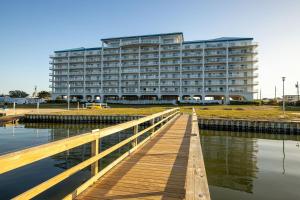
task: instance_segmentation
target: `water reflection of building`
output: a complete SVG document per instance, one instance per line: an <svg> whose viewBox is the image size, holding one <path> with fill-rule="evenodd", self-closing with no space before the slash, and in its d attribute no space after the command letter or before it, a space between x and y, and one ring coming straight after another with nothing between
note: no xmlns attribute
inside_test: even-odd
<svg viewBox="0 0 300 200"><path fill-rule="evenodd" d="M227 188L252 193L253 189L253 181L256 177L256 173L258 172L257 163L257 157L258 147L256 139L252 138L243 137L243 133L236 133L240 135L238 137L234 137L229 136L230 132L210 131L204 131L201 135L201 141L202 147L208 179L209 185Z"/></svg>
<svg viewBox="0 0 300 200"><path fill-rule="evenodd" d="M67 151L51 156L51 158L57 161L55 166L63 169L67 169L80 163L87 159L91 157L91 144L89 143L77 147ZM64 126L53 127L49 130L50 132L49 142L58 140L78 135L89 132L93 129L99 129L109 126L104 124L99 125L95 124L79 124L73 125L69 124ZM128 130L128 131L121 132L108 136L104 138L99 141L99 150L102 151L116 144L132 135L132 131ZM121 152L117 151L107 156L101 160L100 167L101 163L106 165L106 163L115 158L118 157ZM47 124L44 124L45 128L47 127ZM48 126L52 126L49 123Z"/></svg>
<svg viewBox="0 0 300 200"><path fill-rule="evenodd" d="M44 129L48 130L47 139L48 142L51 142L74 136L90 132L94 129L100 129L104 128L108 126L112 126L112 124L65 124L43 123L25 123L24 126L26 128L36 129L37 132L40 129ZM82 145L67 151L51 156L52 159L55 160L55 166L61 169L67 169L91 157L91 146L89 142L88 144ZM127 129L127 130L116 133L105 137L101 139L99 144L100 152L124 140L129 137L133 134L133 129ZM101 159L100 165L103 167L107 165L126 151L131 147L131 142L121 148ZM145 128L144 126L140 128Z"/></svg>

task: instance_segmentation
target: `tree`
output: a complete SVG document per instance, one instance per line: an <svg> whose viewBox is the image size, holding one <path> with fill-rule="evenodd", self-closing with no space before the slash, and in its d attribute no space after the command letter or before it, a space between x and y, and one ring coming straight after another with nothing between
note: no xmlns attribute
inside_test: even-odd
<svg viewBox="0 0 300 200"><path fill-rule="evenodd" d="M50 92L46 91L41 91L39 92L38 92L37 96L40 98L46 99L50 99L51 95Z"/></svg>
<svg viewBox="0 0 300 200"><path fill-rule="evenodd" d="M20 90L16 90L12 91L9 91L9 96L13 98L24 98L28 96L28 95L30 95L25 92Z"/></svg>

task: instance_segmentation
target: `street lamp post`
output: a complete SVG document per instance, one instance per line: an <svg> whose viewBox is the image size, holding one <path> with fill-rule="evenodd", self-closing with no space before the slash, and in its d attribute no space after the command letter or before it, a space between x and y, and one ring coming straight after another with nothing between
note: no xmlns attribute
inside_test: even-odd
<svg viewBox="0 0 300 200"><path fill-rule="evenodd" d="M283 85L283 114L285 117L285 97L284 88L284 84L286 77L282 77Z"/></svg>
<svg viewBox="0 0 300 200"><path fill-rule="evenodd" d="M300 100L299 95L299 85L298 80L296 84L297 85L295 85L297 89L297 101L299 101Z"/></svg>
<svg viewBox="0 0 300 200"><path fill-rule="evenodd" d="M70 84L68 84L68 94L67 98L68 110L70 109Z"/></svg>

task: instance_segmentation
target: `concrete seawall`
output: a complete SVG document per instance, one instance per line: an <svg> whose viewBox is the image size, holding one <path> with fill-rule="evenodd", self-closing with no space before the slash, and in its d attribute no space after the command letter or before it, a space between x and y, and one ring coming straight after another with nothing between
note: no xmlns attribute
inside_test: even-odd
<svg viewBox="0 0 300 200"><path fill-rule="evenodd" d="M44 123L119 123L138 119L145 116L139 115L133 115L135 116L129 115L46 115L40 114L42 115L36 114L27 114L22 118L22 122L39 123L39 122Z"/></svg>
<svg viewBox="0 0 300 200"><path fill-rule="evenodd" d="M199 125L201 129L224 130L237 131L264 132L287 133L300 134L300 122L288 121L279 121L257 120L235 119L204 119L198 116ZM139 115L56 115L34 114L26 114L20 121L24 122L37 123L120 123L124 122L138 119L145 116Z"/></svg>
<svg viewBox="0 0 300 200"><path fill-rule="evenodd" d="M203 129L221 130L240 131L262 132L288 133L296 134L300 134L300 122L288 121L279 121L257 120L249 120L227 119L206 119L198 118L199 126Z"/></svg>

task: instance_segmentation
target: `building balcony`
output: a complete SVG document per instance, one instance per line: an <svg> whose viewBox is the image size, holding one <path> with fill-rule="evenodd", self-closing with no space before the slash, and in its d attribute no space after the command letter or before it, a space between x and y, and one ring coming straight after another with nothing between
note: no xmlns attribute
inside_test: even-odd
<svg viewBox="0 0 300 200"><path fill-rule="evenodd" d="M226 63L226 59L207 59L206 61L205 59L205 64L215 64Z"/></svg>
<svg viewBox="0 0 300 200"><path fill-rule="evenodd" d="M155 66L159 65L159 62L141 62L141 66Z"/></svg>
<svg viewBox="0 0 300 200"><path fill-rule="evenodd" d="M68 87L67 83L66 85L52 85L54 86L50 85L49 84L49 88L68 88Z"/></svg>
<svg viewBox="0 0 300 200"><path fill-rule="evenodd" d="M210 74L205 74L204 78L208 79L213 78L211 79L216 78L226 78L226 74L218 75L220 74L208 75Z"/></svg>
<svg viewBox="0 0 300 200"><path fill-rule="evenodd" d="M105 57L104 56L103 61L119 61L120 59L120 57L118 56L114 57Z"/></svg>
<svg viewBox="0 0 300 200"><path fill-rule="evenodd" d="M119 50L107 50L105 49L103 54L105 58L106 55L119 55L120 54Z"/></svg>
<svg viewBox="0 0 300 200"><path fill-rule="evenodd" d="M141 79L158 79L158 76L140 76Z"/></svg>
<svg viewBox="0 0 300 200"><path fill-rule="evenodd" d="M158 68L145 68L147 69L142 69L141 68L140 73L158 73Z"/></svg>
<svg viewBox="0 0 300 200"><path fill-rule="evenodd" d="M235 51L229 51L228 54L230 56L234 56L237 55L235 56L248 55L258 54L258 51L253 50L249 51L233 50Z"/></svg>
<svg viewBox="0 0 300 200"><path fill-rule="evenodd" d="M76 86L76 88L80 87L84 87L84 85L82 84L70 84L70 88L75 88Z"/></svg>
<svg viewBox="0 0 300 200"><path fill-rule="evenodd" d="M129 73L127 74L134 73L139 73L139 70L132 70L124 69L123 68L122 73Z"/></svg>
<svg viewBox="0 0 300 200"><path fill-rule="evenodd" d="M179 91L179 89L177 88L161 88L161 92L164 93L178 93Z"/></svg>
<svg viewBox="0 0 300 200"><path fill-rule="evenodd" d="M68 76L68 73L49 73L49 76Z"/></svg>
<svg viewBox="0 0 300 200"><path fill-rule="evenodd" d="M101 71L88 71L84 74L89 75L101 75Z"/></svg>
<svg viewBox="0 0 300 200"><path fill-rule="evenodd" d="M97 62L97 63L101 62L101 59L100 58L96 58L92 59L91 58L87 58L86 61L86 63L90 63Z"/></svg>
<svg viewBox="0 0 300 200"><path fill-rule="evenodd" d="M204 55L201 53L183 53L182 57L201 57Z"/></svg>
<svg viewBox="0 0 300 200"><path fill-rule="evenodd" d="M120 67L119 63L117 64L111 64L107 65L109 64L104 64L103 67L106 68L119 68Z"/></svg>
<svg viewBox="0 0 300 200"><path fill-rule="evenodd" d="M246 71L244 70L248 71L251 70L249 71L253 71L258 70L258 66L251 66L245 67L236 66L232 67L229 67L229 70L232 71L241 71L239 70Z"/></svg>
<svg viewBox="0 0 300 200"><path fill-rule="evenodd" d="M70 58L69 63L83 63L84 61L84 59L71 59Z"/></svg>
<svg viewBox="0 0 300 200"><path fill-rule="evenodd" d="M70 72L69 74L70 76L73 75L84 75L84 72Z"/></svg>
<svg viewBox="0 0 300 200"><path fill-rule="evenodd" d="M122 49L121 52L121 54L138 54L139 52L139 50L137 49Z"/></svg>
<svg viewBox="0 0 300 200"><path fill-rule="evenodd" d="M157 48L152 48L148 47L147 48L143 48L142 47L141 52L158 52L159 49Z"/></svg>
<svg viewBox="0 0 300 200"><path fill-rule="evenodd" d="M253 62L258 62L258 59L254 59L248 58L244 59L238 58L229 58L228 61L230 63L238 63L242 62L240 63L246 62L250 62L255 63Z"/></svg>
<svg viewBox="0 0 300 200"><path fill-rule="evenodd" d="M69 57L83 57L84 56L84 52L70 52L69 55Z"/></svg>
<svg viewBox="0 0 300 200"><path fill-rule="evenodd" d="M161 83L161 85L159 86L164 87L169 87L180 86L180 84L178 83Z"/></svg>
<svg viewBox="0 0 300 200"><path fill-rule="evenodd" d="M85 87L101 87L101 84L86 84Z"/></svg>
<svg viewBox="0 0 300 200"><path fill-rule="evenodd" d="M103 93L106 94L112 94L117 95L118 94L118 90L113 91L109 91L103 90Z"/></svg>
<svg viewBox="0 0 300 200"><path fill-rule="evenodd" d="M193 71L202 72L202 67L198 67L200 68L196 67L192 67L186 68L188 67L184 67L183 66L182 71Z"/></svg>
<svg viewBox="0 0 300 200"><path fill-rule="evenodd" d="M258 77L258 73L254 73L252 74L246 74L248 75L240 74L229 74L229 76L227 77L232 78L239 78L248 79L257 78ZM227 76L225 75L224 75L225 77Z"/></svg>
<svg viewBox="0 0 300 200"><path fill-rule="evenodd" d="M133 87L137 87L139 85L137 84L130 84L122 83L122 85L121 83L122 87L128 87L132 88Z"/></svg>
<svg viewBox="0 0 300 200"><path fill-rule="evenodd" d="M119 74L119 71L117 70L105 70L104 69L103 74Z"/></svg>
<svg viewBox="0 0 300 200"><path fill-rule="evenodd" d="M202 87L202 84L198 83L197 84L195 83L186 83L188 84L183 84L182 87Z"/></svg>
<svg viewBox="0 0 300 200"><path fill-rule="evenodd" d="M147 45L158 45L160 44L159 40L134 40L132 41L122 41L120 45L121 46L129 46L142 45L140 44Z"/></svg>
<svg viewBox="0 0 300 200"><path fill-rule="evenodd" d="M161 79L180 79L180 76L167 76L161 75Z"/></svg>
<svg viewBox="0 0 300 200"><path fill-rule="evenodd" d="M173 68L161 68L160 71L163 72L180 72L179 69Z"/></svg>
<svg viewBox="0 0 300 200"><path fill-rule="evenodd" d="M198 75L194 74L196 75L188 75L190 76L186 75L182 75L182 78L185 79L198 79L202 78L202 75Z"/></svg>
<svg viewBox="0 0 300 200"><path fill-rule="evenodd" d="M140 90L140 93L143 94L158 94L158 91L156 90ZM155 89L154 87L153 89ZM149 89L150 89L150 88L149 87Z"/></svg>
<svg viewBox="0 0 300 200"><path fill-rule="evenodd" d="M216 52L205 52L205 56L208 57L223 56L221 57L226 56L226 51L219 52L215 51Z"/></svg>
<svg viewBox="0 0 300 200"><path fill-rule="evenodd" d="M99 51L86 51L85 55L88 57L91 56L99 56L100 58L101 54L101 50L97 50Z"/></svg>
<svg viewBox="0 0 300 200"><path fill-rule="evenodd" d="M192 61L184 60L182 61L182 65L196 65L194 64L199 65L203 64L202 63L202 60L193 61L191 60Z"/></svg>
<svg viewBox="0 0 300 200"><path fill-rule="evenodd" d="M254 47L258 46L258 43L256 42L249 41L245 42L240 41L236 42L230 42L228 46L228 47L233 48L249 47Z"/></svg>
<svg viewBox="0 0 300 200"><path fill-rule="evenodd" d="M49 61L49 64L67 64L68 62L68 60L53 60Z"/></svg>
<svg viewBox="0 0 300 200"><path fill-rule="evenodd" d="M121 60L138 60L139 58L139 56L122 56Z"/></svg>
<svg viewBox="0 0 300 200"><path fill-rule="evenodd" d="M138 80L139 79L137 75L136 77L122 77L123 80Z"/></svg>
<svg viewBox="0 0 300 200"><path fill-rule="evenodd" d="M137 63L122 63L122 67L128 67L135 66L139 66L139 64Z"/></svg>
<svg viewBox="0 0 300 200"><path fill-rule="evenodd" d="M82 79L75 79L71 78L70 77L69 82L73 82L84 81L83 77Z"/></svg>
<svg viewBox="0 0 300 200"><path fill-rule="evenodd" d="M67 58L68 57L68 53L66 52L64 53L56 53L49 56L51 58Z"/></svg>
<svg viewBox="0 0 300 200"><path fill-rule="evenodd" d="M225 65L224 67L205 67L205 71L219 71L222 70L220 71L226 70L226 69Z"/></svg>
<svg viewBox="0 0 300 200"><path fill-rule="evenodd" d="M127 94L136 94L138 91L138 89L131 91L124 91L123 89L122 93Z"/></svg>
<svg viewBox="0 0 300 200"><path fill-rule="evenodd" d="M85 81L87 82L91 82L100 81L100 79L94 78L86 78Z"/></svg>
<svg viewBox="0 0 300 200"><path fill-rule="evenodd" d="M226 43L207 43L206 45L205 43L205 48L208 49L213 49L226 48Z"/></svg>
<svg viewBox="0 0 300 200"><path fill-rule="evenodd" d="M119 77L103 77L103 80L119 80Z"/></svg>
<svg viewBox="0 0 300 200"><path fill-rule="evenodd" d="M142 60L153 59L157 59L160 57L157 55L150 55L152 56L148 55L142 55L141 58Z"/></svg>
<svg viewBox="0 0 300 200"><path fill-rule="evenodd" d="M172 61L167 62L163 61L159 64L164 65L179 65L180 63L180 61L176 61L170 62Z"/></svg>
<svg viewBox="0 0 300 200"><path fill-rule="evenodd" d="M103 84L103 88L117 88L120 86L117 84Z"/></svg>
<svg viewBox="0 0 300 200"><path fill-rule="evenodd" d="M161 48L161 51L179 51L180 50L180 46L165 46Z"/></svg>
<svg viewBox="0 0 300 200"><path fill-rule="evenodd" d="M176 58L180 57L180 54L178 53L174 54L161 54L160 58L162 59L171 58Z"/></svg>

